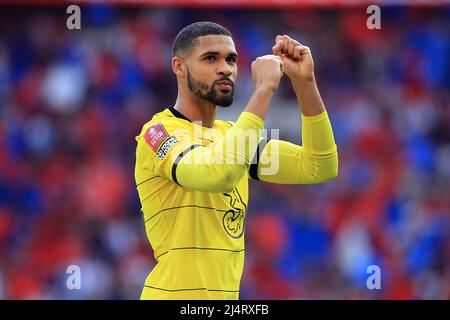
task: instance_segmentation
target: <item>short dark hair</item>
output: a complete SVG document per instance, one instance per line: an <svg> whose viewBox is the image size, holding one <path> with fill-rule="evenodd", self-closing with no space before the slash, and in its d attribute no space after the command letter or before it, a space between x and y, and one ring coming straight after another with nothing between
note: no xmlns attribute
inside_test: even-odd
<svg viewBox="0 0 450 320"><path fill-rule="evenodd" d="M212 22L204 21L196 22L189 25L180 30L174 40L172 50L173 56L177 55L181 52L191 48L197 44L196 38L201 36L212 35L223 35L231 37L231 33L224 27L216 23Z"/></svg>

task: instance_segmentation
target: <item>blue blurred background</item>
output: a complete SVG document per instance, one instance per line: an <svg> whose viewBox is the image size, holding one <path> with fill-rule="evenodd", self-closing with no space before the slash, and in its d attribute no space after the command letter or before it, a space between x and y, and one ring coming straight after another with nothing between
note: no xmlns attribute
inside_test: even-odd
<svg viewBox="0 0 450 320"><path fill-rule="evenodd" d="M450 8L444 6L416 7L398 6L382 7L380 31L366 28L366 6L279 9L159 8L133 6L81 6L82 29L70 31L66 27L66 6L0 6L0 299L137 299L147 275L155 264L151 247L147 240L134 181L135 137L153 114L174 103L176 96L176 82L170 66L172 41L178 31L191 22L205 20L221 23L231 31L240 57L236 96L233 106L219 112L219 118L235 120L245 106L252 91L250 64L258 55L269 54L277 34L287 34L311 47L315 61L317 81L332 122L340 156L339 178L325 184L310 186L284 186L251 181L246 227L246 257L240 297L246 299L450 299ZM280 128L280 137L301 144L301 121L294 93L288 80L284 79L274 98L267 122L267 128ZM81 290L69 290L66 286L68 265L79 265L81 269ZM370 264L381 267L381 290L369 290L366 286Z"/></svg>

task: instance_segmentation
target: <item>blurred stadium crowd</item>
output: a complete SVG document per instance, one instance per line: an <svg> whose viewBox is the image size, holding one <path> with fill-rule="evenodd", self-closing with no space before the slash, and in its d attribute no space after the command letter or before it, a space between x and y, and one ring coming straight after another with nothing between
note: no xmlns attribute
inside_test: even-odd
<svg viewBox="0 0 450 320"><path fill-rule="evenodd" d="M0 299L138 299L145 278L155 263L145 232L134 182L135 137L151 116L176 101L176 82L170 67L172 40L180 28L194 21L209 20L223 24L232 32L240 56L236 98L231 108L235 115L243 109L252 91L250 64L257 56L270 53L274 37L279 33L292 35L312 48L318 83L332 121L340 157L339 177L331 182L313 186L284 186L251 181L246 227L246 259L240 297L246 299L450 299L450 58L450 9L382 8L382 30L367 30L365 8L333 10L176 10L100 7L82 7L82 30L67 31L65 7L0 7ZM285 78L271 106L280 122L295 123L281 128L281 137L300 143L300 118L289 82ZM366 285L368 265L378 265L381 269L381 290L369 290ZM67 290L68 265L80 265L82 290ZM299 116L292 121L291 112Z"/></svg>

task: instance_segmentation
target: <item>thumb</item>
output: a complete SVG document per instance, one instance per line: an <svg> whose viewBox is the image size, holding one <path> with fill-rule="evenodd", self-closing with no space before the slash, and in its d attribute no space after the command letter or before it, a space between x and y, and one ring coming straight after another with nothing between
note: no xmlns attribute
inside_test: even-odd
<svg viewBox="0 0 450 320"><path fill-rule="evenodd" d="M283 54L280 56L283 63L284 64L288 63L290 62L290 58L285 54Z"/></svg>
<svg viewBox="0 0 450 320"><path fill-rule="evenodd" d="M275 55L279 56L281 59L282 57L283 41L278 41L272 48L272 53Z"/></svg>

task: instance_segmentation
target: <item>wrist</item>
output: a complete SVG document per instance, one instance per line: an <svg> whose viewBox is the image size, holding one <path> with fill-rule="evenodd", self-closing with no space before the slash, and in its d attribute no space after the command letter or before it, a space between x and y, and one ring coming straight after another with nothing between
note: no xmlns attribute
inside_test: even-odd
<svg viewBox="0 0 450 320"><path fill-rule="evenodd" d="M244 112L245 111L253 113L257 116L263 120L265 120L265 117L268 111L269 107L274 91L270 86L262 85L257 85Z"/></svg>
<svg viewBox="0 0 450 320"><path fill-rule="evenodd" d="M273 94L277 88L278 87L272 84L266 83L259 83L261 84L257 84L255 88L255 92L267 94Z"/></svg>
<svg viewBox="0 0 450 320"><path fill-rule="evenodd" d="M291 82L295 92L300 95L302 92L313 90L316 88L316 82L314 74L312 74L311 77L293 78L292 77Z"/></svg>

